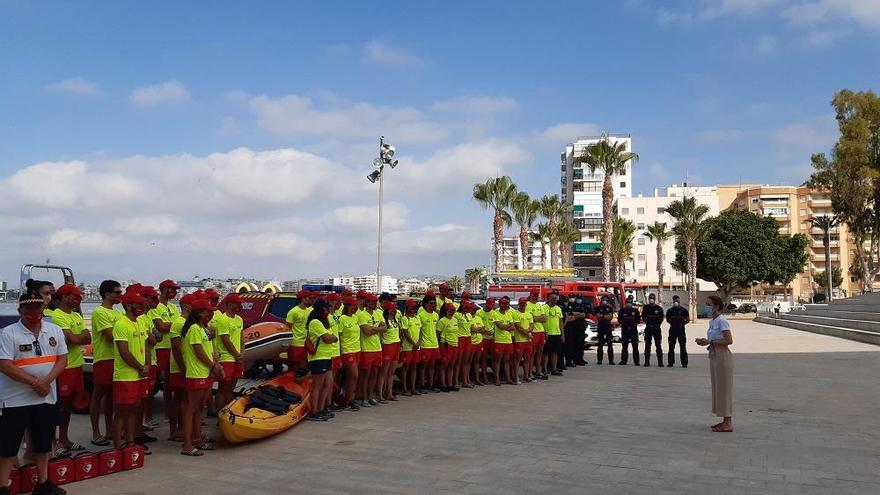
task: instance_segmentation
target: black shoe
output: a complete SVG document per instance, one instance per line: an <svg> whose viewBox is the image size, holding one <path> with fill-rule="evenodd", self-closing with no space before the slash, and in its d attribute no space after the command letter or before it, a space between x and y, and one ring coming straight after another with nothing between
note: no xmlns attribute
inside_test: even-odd
<svg viewBox="0 0 880 495"><path fill-rule="evenodd" d="M450 386L446 388L448 388L448 391L455 392L459 391L460 389L459 387L455 386Z"/></svg>
<svg viewBox="0 0 880 495"><path fill-rule="evenodd" d="M685 364L680 366L682 367L680 368L685 368L689 367Z"/></svg>
<svg viewBox="0 0 880 495"><path fill-rule="evenodd" d="M442 391L444 391L439 387L434 387L429 390L431 394L432 393L439 393Z"/></svg>
<svg viewBox="0 0 880 495"><path fill-rule="evenodd" d="M622 366L628 365L627 364L627 362L625 361L621 361L616 364ZM615 363L608 363L613 365Z"/></svg>
<svg viewBox="0 0 880 495"><path fill-rule="evenodd" d="M329 418L321 413L314 413L309 415L306 419L310 421L318 421L325 422L329 420Z"/></svg>
<svg viewBox="0 0 880 495"><path fill-rule="evenodd" d="M563 376L563 372L558 370L555 370L551 372L551 375L556 376Z"/></svg>
<svg viewBox="0 0 880 495"><path fill-rule="evenodd" d="M360 406L358 405L353 401L348 404L346 410L353 412L357 412L360 411Z"/></svg>
<svg viewBox="0 0 880 495"><path fill-rule="evenodd" d="M577 365L582 366L584 366L588 364L585 360L582 360L577 362Z"/></svg>
<svg viewBox="0 0 880 495"><path fill-rule="evenodd" d="M662 363L658 363L658 365L657 366L661 368L665 367L664 366Z"/></svg>
<svg viewBox="0 0 880 495"><path fill-rule="evenodd" d="M66 495L67 492L48 480L43 483L37 483L34 487L32 493L34 495Z"/></svg>
<svg viewBox="0 0 880 495"><path fill-rule="evenodd" d="M442 392L446 393L450 392L449 387L443 386L439 388L439 391Z"/></svg>
<svg viewBox="0 0 880 495"><path fill-rule="evenodd" d="M142 434L142 435L136 438L135 439L135 443L142 444L151 443L156 441L157 439L156 437L152 437L148 435L144 434Z"/></svg>
<svg viewBox="0 0 880 495"><path fill-rule="evenodd" d="M646 367L650 367L650 363L647 362L642 366Z"/></svg>

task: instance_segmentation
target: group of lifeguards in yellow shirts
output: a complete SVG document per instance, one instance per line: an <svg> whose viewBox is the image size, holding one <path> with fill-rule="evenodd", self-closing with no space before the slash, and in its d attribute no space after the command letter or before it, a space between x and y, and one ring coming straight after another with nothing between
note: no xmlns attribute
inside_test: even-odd
<svg viewBox="0 0 880 495"><path fill-rule="evenodd" d="M313 378L309 420L326 421L334 416L333 410L345 409L350 411L398 400L393 387L395 374L399 367L402 396L455 391L489 383L488 369L490 361L496 386L503 382L514 385L548 378L550 374L561 374L553 360L557 356L544 350L547 334L560 340L563 315L554 294L547 294L546 304L538 303L538 291L518 300L517 309L512 308L508 298L488 299L483 308L472 302L469 293L463 292L459 302L455 302L447 284L440 284L439 295L429 290L422 300L406 300L401 311L392 295L377 296L364 291L323 294L307 291L296 293L300 302L287 314L287 321L292 330L292 340L287 359L291 369L308 369ZM333 400L334 385L341 393Z"/></svg>
<svg viewBox="0 0 880 495"><path fill-rule="evenodd" d="M91 333L86 331L82 316L75 311L82 299L79 289L71 283L58 288L53 296L57 309L43 313L64 331L70 357L67 368L58 380L63 414L59 429L59 446L68 451L84 450L83 446L67 439L71 398L84 389L82 366L84 362L81 346L91 343L93 351L93 387L90 409L93 437L91 443L97 446L139 444L150 454L146 444L157 439L144 433L160 426L152 417L152 396L160 374L163 379L166 414L171 429L168 440L182 442L181 455L200 456L212 447L212 441L201 433L202 418L215 381L219 382L215 402L218 409L230 401L237 379L243 376L243 322L240 315L242 300L238 294L229 294L220 302L220 294L211 289L184 295L180 300L180 310L173 302L179 288L171 279L160 282L158 292L154 287L132 284L123 291L118 281L105 280L98 289L103 302L91 315ZM101 434L100 415L105 415L105 434Z"/></svg>

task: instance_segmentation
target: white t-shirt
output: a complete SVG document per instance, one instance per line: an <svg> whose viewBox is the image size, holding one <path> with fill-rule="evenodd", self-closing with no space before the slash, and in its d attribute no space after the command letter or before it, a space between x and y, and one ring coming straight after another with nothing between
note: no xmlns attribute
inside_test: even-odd
<svg viewBox="0 0 880 495"><path fill-rule="evenodd" d="M36 377L44 377L50 373L58 358L67 354L67 348L63 332L57 325L43 321L41 329L37 337L19 321L0 330L0 360L10 360L16 366ZM51 383L49 395L40 397L29 385L19 382L0 372L0 407L18 407L45 403L52 404L57 403L57 393L55 380Z"/></svg>
<svg viewBox="0 0 880 495"><path fill-rule="evenodd" d="M726 330L729 331L731 330L729 323L723 315L720 315L710 321L707 333L707 339L711 341L724 339L723 338L722 332Z"/></svg>

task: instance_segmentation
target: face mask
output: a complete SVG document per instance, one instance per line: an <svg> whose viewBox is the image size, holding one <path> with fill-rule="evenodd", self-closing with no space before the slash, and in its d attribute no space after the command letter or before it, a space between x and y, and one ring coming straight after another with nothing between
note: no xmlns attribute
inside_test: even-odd
<svg viewBox="0 0 880 495"><path fill-rule="evenodd" d="M680 306L680 303L678 301L674 301L673 304L676 307Z"/></svg>
<svg viewBox="0 0 880 495"><path fill-rule="evenodd" d="M705 314L710 315L714 312L714 306L706 304L704 307Z"/></svg>

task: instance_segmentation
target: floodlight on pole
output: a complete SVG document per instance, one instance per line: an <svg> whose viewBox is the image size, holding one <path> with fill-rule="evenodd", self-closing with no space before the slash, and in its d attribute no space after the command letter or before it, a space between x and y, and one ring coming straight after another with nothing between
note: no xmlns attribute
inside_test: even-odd
<svg viewBox="0 0 880 495"><path fill-rule="evenodd" d="M383 219L384 169L385 165L389 165L393 169L399 164L398 160L392 158L396 151L395 147L389 144L384 141L384 136L381 136L379 143L379 156L372 161L372 165L377 169L367 176L371 183L379 182L378 223L377 267L376 274L376 284L377 292L382 292L382 270L383 266L382 253L383 227Z"/></svg>

